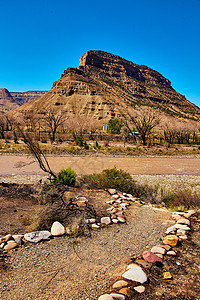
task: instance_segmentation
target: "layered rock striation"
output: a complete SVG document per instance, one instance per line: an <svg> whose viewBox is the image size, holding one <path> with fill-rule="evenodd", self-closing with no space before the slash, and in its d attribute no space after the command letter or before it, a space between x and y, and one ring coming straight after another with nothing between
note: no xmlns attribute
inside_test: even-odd
<svg viewBox="0 0 200 300"><path fill-rule="evenodd" d="M37 91L19 92L10 92L6 89L5 88L1 88L0 91L0 112L4 113L17 108L25 103L29 101L34 100L39 97L40 97L46 93L45 91Z"/></svg>
<svg viewBox="0 0 200 300"><path fill-rule="evenodd" d="M65 111L69 114L90 117L97 119L107 119L119 117L127 111L128 109L143 105L151 106L159 109L167 114L177 117L192 117L198 119L200 115L200 109L196 106L188 101L184 96L176 92L172 87L170 81L157 72L143 65L138 65L112 54L101 51L89 51L80 57L79 68L69 68L64 71L60 79L54 82L51 90L41 97L22 106L18 111L31 110L41 112L53 106L58 111Z"/></svg>

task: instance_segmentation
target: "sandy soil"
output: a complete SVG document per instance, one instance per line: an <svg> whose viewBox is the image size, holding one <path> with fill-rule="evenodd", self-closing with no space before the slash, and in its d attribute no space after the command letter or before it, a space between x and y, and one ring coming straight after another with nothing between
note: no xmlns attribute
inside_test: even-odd
<svg viewBox="0 0 200 300"><path fill-rule="evenodd" d="M198 157L89 157L61 156L49 156L48 160L53 171L58 173L62 168L66 168L70 166L75 170L78 175L84 174L97 173L107 168L111 168L115 166L129 172L131 175L142 175L146 174L151 175L168 175L172 174L177 175L200 175L200 158ZM32 157L24 155L0 155L0 175L21 174L43 174L37 164Z"/></svg>

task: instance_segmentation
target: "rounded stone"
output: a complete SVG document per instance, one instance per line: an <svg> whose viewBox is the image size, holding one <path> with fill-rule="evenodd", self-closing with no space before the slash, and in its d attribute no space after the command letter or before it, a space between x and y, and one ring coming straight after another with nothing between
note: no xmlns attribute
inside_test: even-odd
<svg viewBox="0 0 200 300"><path fill-rule="evenodd" d="M164 244L169 245L173 247L175 247L176 246L178 241L178 237L175 235L167 235L166 237L165 235L163 242Z"/></svg>
<svg viewBox="0 0 200 300"><path fill-rule="evenodd" d="M119 292L127 296L128 298L131 294L131 292L130 288L125 287L125 288L120 289Z"/></svg>
<svg viewBox="0 0 200 300"><path fill-rule="evenodd" d="M121 288L126 287L128 286L128 282L123 280L118 280L118 281L114 283L112 287L113 287L113 289Z"/></svg>
<svg viewBox="0 0 200 300"><path fill-rule="evenodd" d="M65 229L64 227L60 222L56 221L52 224L51 231L51 235L54 236L61 236L65 234Z"/></svg>
<svg viewBox="0 0 200 300"><path fill-rule="evenodd" d="M143 293L145 291L145 287L141 285L142 286L138 286L134 287L134 290L138 292L139 293Z"/></svg>
<svg viewBox="0 0 200 300"><path fill-rule="evenodd" d="M111 221L110 217L102 217L101 220L101 224L108 225L112 222Z"/></svg>
<svg viewBox="0 0 200 300"><path fill-rule="evenodd" d="M158 262L162 263L162 259L155 254L150 251L144 251L142 257L143 255L143 259L148 262L153 263Z"/></svg>
<svg viewBox="0 0 200 300"><path fill-rule="evenodd" d="M17 242L13 241L9 241L7 244L7 245L4 246L5 251L6 250L10 250L13 249L18 246Z"/></svg>
<svg viewBox="0 0 200 300"><path fill-rule="evenodd" d="M177 223L178 224L184 224L190 226L190 221L188 219L182 218L178 220Z"/></svg>

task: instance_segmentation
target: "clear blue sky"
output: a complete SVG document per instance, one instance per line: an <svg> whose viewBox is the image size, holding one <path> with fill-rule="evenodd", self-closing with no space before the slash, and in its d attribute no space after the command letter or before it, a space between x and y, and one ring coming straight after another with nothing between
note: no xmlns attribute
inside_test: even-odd
<svg viewBox="0 0 200 300"><path fill-rule="evenodd" d="M113 53L136 63L145 65L158 71L172 82L172 86L179 92L186 96L188 100L200 106L200 82L199 78L200 66L200 0L136 0L112 1L106 0L96 1L87 0L83 1L53 0L0 0L0 37L1 41L0 48L0 88L4 87L11 91L44 90L49 90L55 80L59 79L62 71L71 66L77 67L80 56L89 50L101 50Z"/></svg>

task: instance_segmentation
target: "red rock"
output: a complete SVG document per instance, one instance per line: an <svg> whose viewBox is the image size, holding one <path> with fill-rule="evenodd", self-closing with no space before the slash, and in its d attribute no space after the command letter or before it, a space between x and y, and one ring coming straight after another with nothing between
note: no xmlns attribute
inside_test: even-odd
<svg viewBox="0 0 200 300"><path fill-rule="evenodd" d="M155 254L150 251L144 251L142 257L143 255L143 259L146 261L151 263L160 262L162 263L162 259Z"/></svg>

